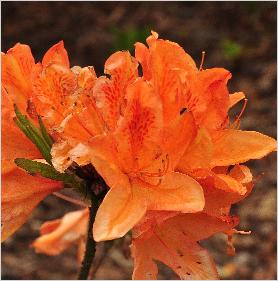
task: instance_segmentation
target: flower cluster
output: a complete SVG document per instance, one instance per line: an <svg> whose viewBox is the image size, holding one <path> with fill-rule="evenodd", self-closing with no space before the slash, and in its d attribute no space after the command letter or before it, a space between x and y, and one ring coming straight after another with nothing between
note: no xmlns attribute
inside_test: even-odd
<svg viewBox="0 0 278 281"><path fill-rule="evenodd" d="M156 261L160 261L170 267L183 279L218 279L215 265L208 253L197 242L217 233L226 233L229 237L238 232L235 228L240 220L230 214L231 205L245 198L253 189L253 177L248 167L241 164L251 159L259 159L276 150L276 140L254 131L239 131L240 113L232 123L228 115L229 109L242 100L246 103L245 95L241 92L229 94L227 83L231 76L230 72L222 68L202 69L197 67L193 59L176 43L160 39L157 33L153 32L147 39L147 46L141 43L135 43L135 58L127 51L120 51L111 55L105 63L104 69L105 75L98 78L92 66L82 68L77 66L71 67L62 41L47 51L41 62L36 63L28 46L17 44L2 57L2 240L6 239L24 223L36 205L48 195L63 188L67 183L62 176L71 171L79 171L78 176L85 179L94 193L99 192L99 186L93 183L99 181L104 193L94 221L93 234L95 242L121 238L132 230L132 255L134 259L133 279L156 279L158 271ZM86 208L65 215L62 219L48 222L41 227L41 236L32 244L36 251L52 255L57 255L74 243L78 243L82 257L89 213ZM48 177L39 170L31 175L25 172L13 162L18 158L26 158L50 167L62 178ZM26 116L34 122L35 129L20 126L26 121ZM14 113L14 103L22 114ZM43 143L48 149L38 149ZM39 125L42 133L35 131Z"/></svg>

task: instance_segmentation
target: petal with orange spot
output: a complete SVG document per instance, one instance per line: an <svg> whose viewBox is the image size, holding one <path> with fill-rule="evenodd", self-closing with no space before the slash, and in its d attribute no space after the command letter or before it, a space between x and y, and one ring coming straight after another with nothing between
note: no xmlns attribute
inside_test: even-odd
<svg viewBox="0 0 278 281"><path fill-rule="evenodd" d="M105 64L105 73L111 75L111 79L101 77L97 79L96 84L94 88L94 96L96 100L98 106L101 112L109 130L114 130L117 124L117 122L122 112L124 104L124 99L126 88L129 84L133 82L138 76L137 69L137 63L133 57L131 56L129 52L119 51L110 56L107 60Z"/></svg>
<svg viewBox="0 0 278 281"><path fill-rule="evenodd" d="M150 165L162 152L160 147L162 136L163 123L162 112L162 106L160 97L153 92L153 88L145 81L139 79L127 88L127 97L126 95L127 103L125 113L123 117L119 122L117 131L115 133L115 138L120 157L121 162L127 171L134 170L139 170Z"/></svg>

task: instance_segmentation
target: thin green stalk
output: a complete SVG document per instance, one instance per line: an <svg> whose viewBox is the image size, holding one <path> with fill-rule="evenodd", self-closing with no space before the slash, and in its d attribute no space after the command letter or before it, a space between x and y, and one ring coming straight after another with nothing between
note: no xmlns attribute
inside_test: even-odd
<svg viewBox="0 0 278 281"><path fill-rule="evenodd" d="M98 201L96 195L90 189L91 203L91 207L89 207L89 219L87 233L87 239L85 252L78 277L78 280L87 280L89 275L90 269L94 259L96 250L96 243L94 240L92 231L93 225L97 211L98 207Z"/></svg>

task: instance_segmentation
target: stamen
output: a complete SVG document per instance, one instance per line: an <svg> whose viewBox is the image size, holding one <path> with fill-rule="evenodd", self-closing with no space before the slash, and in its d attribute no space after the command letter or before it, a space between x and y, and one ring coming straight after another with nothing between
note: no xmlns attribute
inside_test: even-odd
<svg viewBox="0 0 278 281"><path fill-rule="evenodd" d="M66 201L82 207L90 207L90 205L83 202L77 199L75 199L65 195L58 192L53 192L52 194L59 198L60 198Z"/></svg>
<svg viewBox="0 0 278 281"><path fill-rule="evenodd" d="M164 176L167 172L169 167L169 158L167 153L165 157L166 161L166 163L164 159L162 159L163 169L164 170L159 169L157 173L141 172L139 174L140 176L153 177L160 177Z"/></svg>
<svg viewBox="0 0 278 281"><path fill-rule="evenodd" d="M202 51L202 57L200 67L199 66L199 71L202 71L203 69L204 62L205 58L205 51Z"/></svg>
<svg viewBox="0 0 278 281"><path fill-rule="evenodd" d="M239 125L240 119L244 112L246 108L248 99L246 98L245 97L243 106L239 114L236 118L234 122L232 123L231 128L233 128L238 129L239 127Z"/></svg>

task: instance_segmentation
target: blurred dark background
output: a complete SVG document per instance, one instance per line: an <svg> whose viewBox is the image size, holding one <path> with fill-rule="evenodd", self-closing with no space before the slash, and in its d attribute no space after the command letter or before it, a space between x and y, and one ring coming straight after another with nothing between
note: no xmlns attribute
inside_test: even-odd
<svg viewBox="0 0 278 281"><path fill-rule="evenodd" d="M277 108L276 87L276 52L277 48L276 33L277 16L276 11L276 2L64 2L2 2L2 51L6 51L18 42L29 44L37 61L41 59L46 50L60 39L64 40L72 65L94 65L98 74L102 74L104 62L113 51L127 49L133 53L133 44L137 41L144 42L151 30L157 31L161 38L178 42L200 64L201 52L206 50L205 68L224 67L232 71L233 77L229 84L230 92L241 90L245 92L249 100L241 124L243 129L254 130L276 137L276 112ZM260 161L250 161L249 166L258 178L253 194L233 209L233 213L241 216L240 229L253 231L250 236L236 236L234 240L237 251L236 257L228 257L225 253L225 236L219 235L205 243L216 260L221 279L276 279L276 155L274 153ZM2 245L2 279L75 279L77 270L76 251L72 249L57 257L49 257L35 254L29 245L38 235L39 227L43 221L57 218L75 207L56 198L48 197L36 210L29 221L11 238ZM132 261L124 257L121 245L116 245L110 251L94 277L98 279L131 279ZM174 279L175 275L163 267L160 279ZM232 118L240 111L241 105L237 105L231 114ZM101 244L98 255L102 253Z"/></svg>

